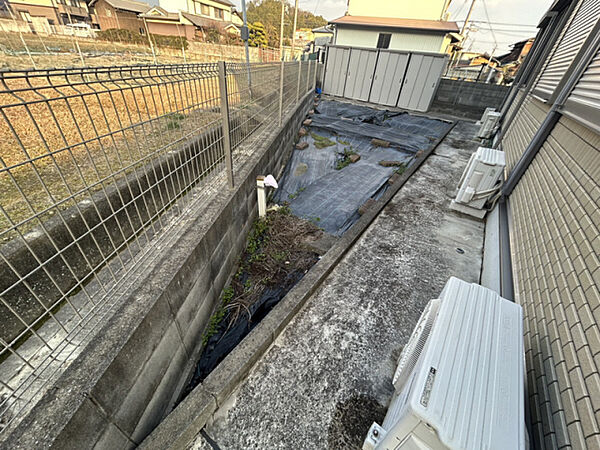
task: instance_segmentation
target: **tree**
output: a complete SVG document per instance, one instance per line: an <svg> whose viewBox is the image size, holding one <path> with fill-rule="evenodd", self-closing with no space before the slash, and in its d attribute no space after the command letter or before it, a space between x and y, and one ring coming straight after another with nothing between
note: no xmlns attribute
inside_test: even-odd
<svg viewBox="0 0 600 450"><path fill-rule="evenodd" d="M268 41L264 25L260 22L255 22L249 25L249 37L248 44L253 47L264 47L268 46Z"/></svg>
<svg viewBox="0 0 600 450"><path fill-rule="evenodd" d="M281 11L281 0L253 0L249 2L247 12L248 21L252 23L260 22L263 26L265 31L268 46L275 47L279 46ZM309 12L298 8L298 15L297 28L314 28L326 25L327 21L321 16L316 16ZM284 38L290 39L292 35L294 8L286 2L284 16Z"/></svg>

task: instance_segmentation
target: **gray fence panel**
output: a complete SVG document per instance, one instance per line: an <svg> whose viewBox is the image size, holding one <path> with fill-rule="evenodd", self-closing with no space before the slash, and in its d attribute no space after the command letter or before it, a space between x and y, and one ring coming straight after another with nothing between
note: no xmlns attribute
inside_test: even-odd
<svg viewBox="0 0 600 450"><path fill-rule="evenodd" d="M369 100L369 95L373 79L377 57L377 50L352 49L349 62L344 95L347 98L365 101Z"/></svg>
<svg viewBox="0 0 600 450"><path fill-rule="evenodd" d="M380 51L370 96L369 101L375 103L390 106L396 106L404 78L409 59L409 53L401 53L385 51Z"/></svg>
<svg viewBox="0 0 600 450"><path fill-rule="evenodd" d="M424 89L423 89L417 106L415 109L423 112L428 110L433 100L435 93L436 92L441 79L441 75L445 67L446 57L430 57L432 60L430 68L426 78Z"/></svg>
<svg viewBox="0 0 600 450"><path fill-rule="evenodd" d="M397 106L401 108L412 110L423 111L427 110L434 96L437 83L428 82L428 80L440 79L444 66L445 56L438 56L412 53Z"/></svg>
<svg viewBox="0 0 600 450"><path fill-rule="evenodd" d="M421 53L348 47L329 46L323 91L326 94L390 106L396 106L410 110L427 111L431 105L447 60L447 55L432 53Z"/></svg>
<svg viewBox="0 0 600 450"><path fill-rule="evenodd" d="M350 48L336 47L329 47L328 51L325 75L324 84L324 92L331 95L338 96L343 96L347 73L350 53Z"/></svg>

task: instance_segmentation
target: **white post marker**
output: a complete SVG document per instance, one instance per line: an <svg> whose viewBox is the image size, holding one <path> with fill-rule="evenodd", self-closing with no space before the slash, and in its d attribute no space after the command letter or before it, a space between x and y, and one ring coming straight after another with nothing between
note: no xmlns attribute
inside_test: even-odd
<svg viewBox="0 0 600 450"><path fill-rule="evenodd" d="M266 193L266 187L272 187L276 189L278 188L278 183L272 175L267 175L266 177L261 175L256 178L257 185L258 207L259 213L259 217L262 218L266 217L267 206Z"/></svg>

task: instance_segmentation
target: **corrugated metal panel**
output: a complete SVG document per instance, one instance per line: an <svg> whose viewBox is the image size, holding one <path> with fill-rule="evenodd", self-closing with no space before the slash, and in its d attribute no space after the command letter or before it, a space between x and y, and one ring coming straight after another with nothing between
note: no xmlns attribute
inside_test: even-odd
<svg viewBox="0 0 600 450"><path fill-rule="evenodd" d="M549 57L542 70L535 86L535 94L547 100L551 97L561 80L596 23L600 14L600 0L581 0L580 3L570 19L567 26L555 45Z"/></svg>
<svg viewBox="0 0 600 450"><path fill-rule="evenodd" d="M564 113L569 116L600 133L600 49L599 49L591 62L571 93L564 106Z"/></svg>
<svg viewBox="0 0 600 450"><path fill-rule="evenodd" d="M349 62L344 95L347 98L365 101L369 100L369 95L371 87L377 59L377 50L366 50L352 48L350 55L350 62Z"/></svg>
<svg viewBox="0 0 600 450"><path fill-rule="evenodd" d="M369 101L374 103L391 106L396 106L398 98L402 85L409 58L409 53L399 53L380 50L379 56L376 69L370 96Z"/></svg>
<svg viewBox="0 0 600 450"><path fill-rule="evenodd" d="M336 47L332 46L328 48L324 86L324 93L336 96L343 96L347 73L348 64L350 53L350 48Z"/></svg>

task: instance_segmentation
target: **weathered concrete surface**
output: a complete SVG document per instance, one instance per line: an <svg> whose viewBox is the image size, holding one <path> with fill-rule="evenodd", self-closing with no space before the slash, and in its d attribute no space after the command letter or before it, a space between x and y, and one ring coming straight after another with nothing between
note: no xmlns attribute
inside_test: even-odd
<svg viewBox="0 0 600 450"><path fill-rule="evenodd" d="M483 223L456 214L448 209L453 192L469 156L477 148L477 143L465 137L473 136L477 126L461 122L386 207L265 354L247 378L217 411L205 429L206 434L222 449L254 448L358 448L372 421L382 419L392 394L391 380L399 354L428 300L438 295L449 276L454 275L471 282L479 280L483 242ZM198 435L194 448L207 448L204 436ZM464 250L463 255L456 252L457 247Z"/></svg>

